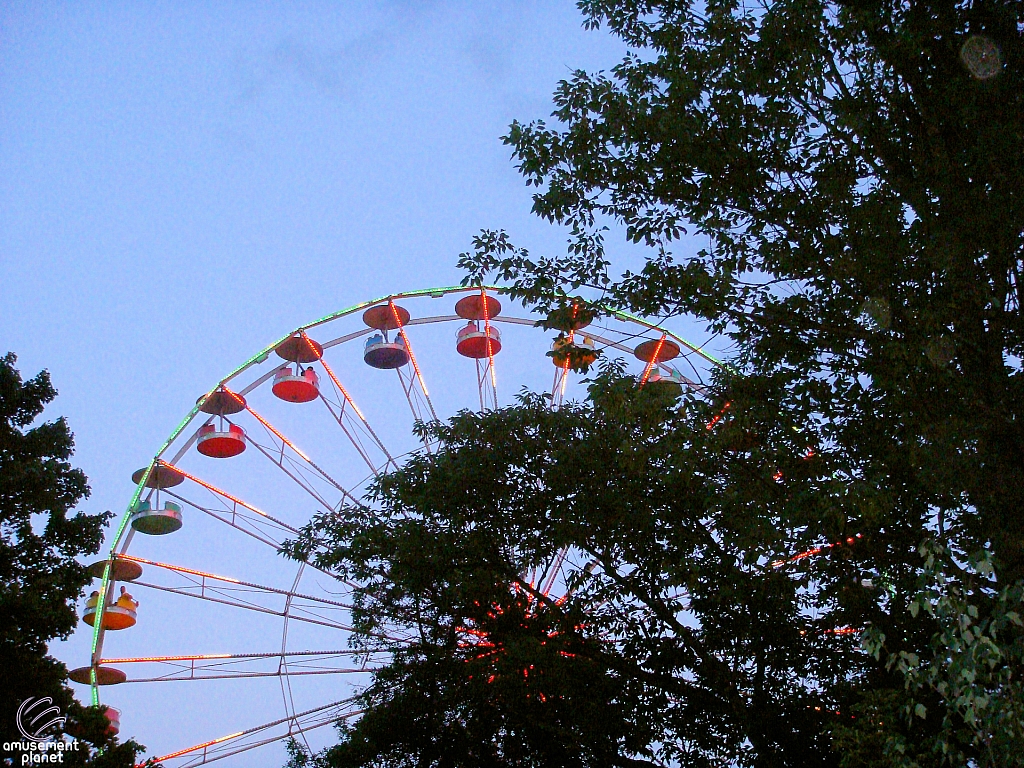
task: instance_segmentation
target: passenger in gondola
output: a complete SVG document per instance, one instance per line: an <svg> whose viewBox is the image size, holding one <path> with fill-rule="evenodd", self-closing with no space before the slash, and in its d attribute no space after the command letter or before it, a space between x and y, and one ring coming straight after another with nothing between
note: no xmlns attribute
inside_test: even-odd
<svg viewBox="0 0 1024 768"><path fill-rule="evenodd" d="M134 611L136 611L139 605L138 601L135 600L132 595L127 592L126 587L122 586L120 589L121 594L116 602L116 606Z"/></svg>

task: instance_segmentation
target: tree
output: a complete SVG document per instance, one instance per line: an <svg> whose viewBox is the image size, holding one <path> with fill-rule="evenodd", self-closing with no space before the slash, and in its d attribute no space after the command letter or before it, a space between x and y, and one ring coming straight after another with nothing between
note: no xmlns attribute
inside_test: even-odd
<svg viewBox="0 0 1024 768"><path fill-rule="evenodd" d="M297 552L364 585L355 618L371 649L386 648L399 632L420 638L380 674L368 693L371 721L387 722L369 737L366 717L326 759L328 765L391 764L397 754L432 765L651 765L657 757L708 765L724 754L738 760L755 752L777 755L790 765L829 765L820 721L841 706L827 690L865 660L853 652L851 637L824 635L846 617L801 617L801 582L770 564L797 541L774 541L770 558L737 558L764 548L764 531L752 527L745 496L728 494L728 471L707 447L721 438L705 429L705 403L691 398L677 409L674 394L654 385L638 391L635 380L612 368L594 381L589 403L552 410L542 397L526 396L520 406L482 415L463 412L448 425L427 426L442 447L434 457L418 457L376 485L372 509L352 508L314 520ZM521 744L576 745L574 760L502 751L479 760L471 751L483 744L501 745L500 736ZM562 550L569 555L565 602L541 590L549 575L540 571ZM409 677L431 667L433 656L448 660L449 677L411 686ZM461 733L481 719L493 730L452 737L429 718L450 718ZM537 634L529 621L543 618L555 630ZM689 453L705 456L699 468L679 459ZM414 720L421 728L395 727L395 717ZM851 582L854 569L845 561L836 566ZM459 707L446 698L459 692L467 699ZM554 728L563 723L580 729L571 734ZM465 755L450 749L459 742L468 744ZM440 743L449 747L434 754L426 747ZM424 701L422 690L438 692ZM571 646L552 646L556 637Z"/></svg>
<svg viewBox="0 0 1024 768"><path fill-rule="evenodd" d="M641 758L657 731L644 711L637 708L637 684L619 657L600 637L601 626L610 618L582 608L592 597L561 602L540 587L547 575L538 576L533 584L524 574L542 565L571 540L569 518L547 527L549 501L565 494L564 441L547 441L562 429L588 428L588 421L569 409L555 413L531 397L524 406L485 416L464 412L449 425L424 426L445 448L434 458L421 455L377 484L372 507L347 507L342 514L318 517L290 550L293 557L310 558L362 584L353 617L367 651L393 650L396 636L407 639L387 668L377 673L366 699L374 704L342 744L320 759L326 765L650 765ZM549 480L536 470L550 458L562 481L547 494L534 492ZM506 484L498 479L512 472L517 477ZM571 478L572 490L579 491L579 477Z"/></svg>
<svg viewBox="0 0 1024 768"><path fill-rule="evenodd" d="M76 623L75 604L90 576L74 557L98 552L102 539L102 530L111 513L89 514L70 510L90 494L85 474L68 462L73 452L73 437L64 418L37 424L46 404L57 396L46 370L24 382L15 366L16 357L10 353L0 359L0 568L0 684L0 738L4 743L23 740L16 726L16 714L21 702L30 697L50 697L63 713L72 713L81 721L92 724L101 713L78 706L66 684L67 672L64 665L46 653L49 640L68 637ZM129 741L95 765L131 766L140 747ZM105 727L88 729L94 743L105 746L117 743L101 734ZM90 749L79 754L89 756Z"/></svg>
<svg viewBox="0 0 1024 768"><path fill-rule="evenodd" d="M442 627L459 627L468 605L437 587L466 577L508 585L530 559L516 549L489 551L466 532L486 523L496 542L543 540L553 553L566 543L598 560L590 579L577 569L580 605L615 606L619 619L589 610L586 621L616 640L603 663L623 681L609 697L634 722L642 711L661 733L620 756L652 754L688 765L1011 765L1022 734L1020 584L1024 574L1021 273L1024 256L1024 87L1024 11L1019 3L776 2L764 4L582 0L588 26L606 25L634 51L608 75L578 72L555 93L557 125L514 123L506 139L535 194L534 211L572 232L568 255L535 260L502 232L483 232L460 262L472 283L497 275L519 297L547 311L565 310L577 292L600 291L605 305L650 315L697 317L732 339L732 369L713 380L709 395L665 407L610 368L596 379L590 403L549 417L568 421L532 440L548 419L537 406L438 428L446 446L429 470L409 470L379 486L365 541L344 521L295 550L370 577L369 610L416 629L421 616L388 612L409 600ZM498 501L493 514L465 508L442 488L467 488L462 472L491 472ZM612 225L648 251L641 269L615 276L604 238ZM549 519L573 500L571 485L551 479L561 462L594 493L568 531ZM454 552L433 549L446 525L462 534L449 543L477 564L468 576L448 568ZM783 569L770 564L826 542L850 542ZM403 509L401 535L424 542L422 552L385 543ZM416 566L435 556L436 579ZM382 707L382 689L370 689L368 704ZM663 487L662 503L647 504L647 494ZM344 744L362 738L358 723Z"/></svg>
<svg viewBox="0 0 1024 768"><path fill-rule="evenodd" d="M551 302L551 286L600 286L612 304L657 315L691 314L732 335L743 382L729 399L755 433L780 412L802 427L851 505L837 504L816 522L820 531L836 514L864 532L886 530L886 546L898 562L920 566L910 542L934 533L947 555L944 570L977 600L996 612L1024 573L1021 503L1021 322L1019 293L1024 215L1017 181L1023 167L1022 10L1018 3L775 2L749 10L738 4L597 2L582 3L592 27L605 23L644 55L627 58L609 77L578 73L555 94L559 127L514 124L508 137L528 182L543 188L534 199L537 214L571 226L575 239L568 257L534 262L500 233L484 233L463 263L477 279L494 270L528 299ZM627 238L657 249L641 271L611 278L601 226L609 219L625 226ZM902 632L889 622L916 600L900 600L874 623L880 657L904 659ZM955 738L947 728L936 747L955 761L963 739L985 752L997 739L988 725L970 726ZM708 240L708 248L683 259L670 253L686 226ZM1019 676L1018 631L1011 627L998 661ZM999 582L969 566L990 545ZM877 576L881 557L877 544L861 548ZM1004 719L998 727L1019 740L1022 723ZM970 720L972 711L946 701Z"/></svg>

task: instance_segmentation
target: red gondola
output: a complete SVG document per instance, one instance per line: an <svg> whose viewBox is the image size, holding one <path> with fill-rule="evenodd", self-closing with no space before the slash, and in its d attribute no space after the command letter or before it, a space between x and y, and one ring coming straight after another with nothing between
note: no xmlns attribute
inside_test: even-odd
<svg viewBox="0 0 1024 768"><path fill-rule="evenodd" d="M107 735L113 736L118 734L120 730L120 711L115 708L107 706L104 710L104 715L108 722L108 726L106 730Z"/></svg>
<svg viewBox="0 0 1024 768"><path fill-rule="evenodd" d="M284 366L276 373L272 390L273 394L280 399L290 402L297 403L309 402L317 398L319 394L319 378L313 368L307 368L302 372L300 364L293 373L291 366Z"/></svg>
<svg viewBox="0 0 1024 768"><path fill-rule="evenodd" d="M245 432L240 426L231 424L227 432L217 431L216 425L208 424L200 428L197 446L197 450L204 455L215 458L227 458L235 456L245 451Z"/></svg>
<svg viewBox="0 0 1024 768"><path fill-rule="evenodd" d="M467 325L458 331L456 345L458 353L466 357L477 359L487 358L496 354L501 350L500 332L493 326L481 328L479 323L475 321L469 321Z"/></svg>

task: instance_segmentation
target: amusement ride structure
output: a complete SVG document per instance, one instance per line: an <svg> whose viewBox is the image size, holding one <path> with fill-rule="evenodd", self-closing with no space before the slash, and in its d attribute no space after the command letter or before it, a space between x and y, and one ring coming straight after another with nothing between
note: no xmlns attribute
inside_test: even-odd
<svg viewBox="0 0 1024 768"><path fill-rule="evenodd" d="M302 326L252 356L205 393L143 468L134 473L135 491L113 537L108 556L90 567L95 586L81 616L93 635L89 663L71 672L71 680L89 687L94 705L116 698L120 686L131 683L151 690L153 706L184 742L157 759L169 768L198 766L341 721L359 718L357 693L386 657L354 647L350 612L357 586L311 565L288 560L277 553L316 512L328 512L358 501L369 480L399 467L410 452L437 450L426 436L414 445L411 424L447 417L460 408L498 409L500 368L504 392L515 394L523 384L549 388L552 407L560 407L573 375L569 353L591 363L599 352L629 359L641 381L702 390L710 369L722 364L701 349L653 323L619 312L573 312L556 344L537 327L538 317L520 309L517 317L499 287L421 289L361 303ZM213 706L240 718L236 732L209 738L200 726L179 726L163 704L165 685L207 686L238 685ZM565 581L561 570L576 567L564 553L553 553L546 591ZM269 699L267 683L273 683L278 716L244 720ZM119 728L120 711L108 705L112 733ZM397 647L411 638L387 637ZM192 691L188 702L206 696Z"/></svg>

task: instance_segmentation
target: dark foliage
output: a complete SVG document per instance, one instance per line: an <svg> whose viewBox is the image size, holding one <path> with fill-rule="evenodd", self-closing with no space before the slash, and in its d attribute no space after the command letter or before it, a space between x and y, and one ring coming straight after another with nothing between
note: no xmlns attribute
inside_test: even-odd
<svg viewBox="0 0 1024 768"><path fill-rule="evenodd" d="M57 396L46 370L24 382L15 366L16 356L9 354L0 359L0 692L0 738L4 743L22 740L15 723L18 706L28 697L51 697L62 713L73 714L84 723L103 717L97 710L81 708L66 685L66 666L47 654L47 643L56 638L66 638L76 626L75 603L90 578L75 557L97 553L109 512L92 515L71 510L90 493L84 472L70 466L74 439L64 418L39 423L44 407ZM95 751L88 748L65 755L65 764L126 768L134 764L135 755L142 748L130 741L87 763ZM94 728L88 731L97 745L116 744ZM20 759L20 755L3 757L5 761Z"/></svg>

